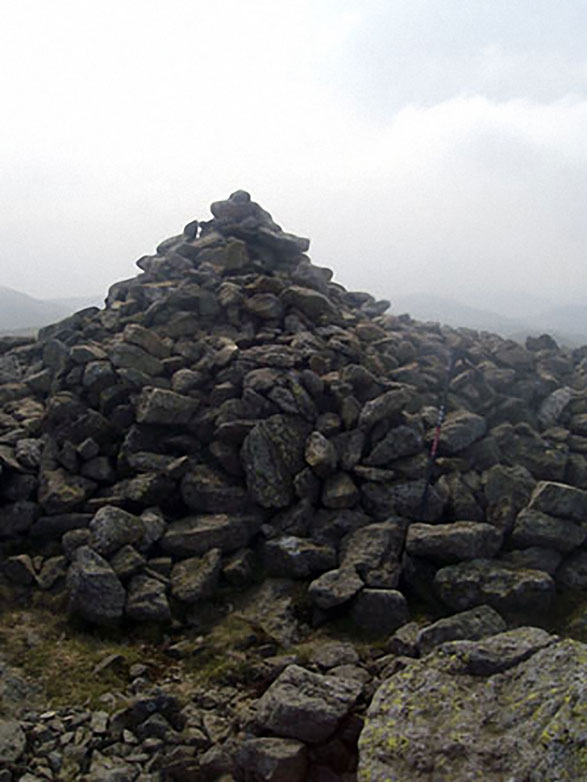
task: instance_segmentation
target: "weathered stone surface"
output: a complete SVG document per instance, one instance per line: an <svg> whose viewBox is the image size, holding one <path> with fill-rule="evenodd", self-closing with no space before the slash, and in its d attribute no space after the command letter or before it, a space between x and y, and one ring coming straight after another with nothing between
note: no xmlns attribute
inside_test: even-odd
<svg viewBox="0 0 587 782"><path fill-rule="evenodd" d="M476 414L463 411L458 411L447 415L441 430L439 446L442 452L449 454L456 454L463 450L482 437L486 433L487 427L486 422L484 418Z"/></svg>
<svg viewBox="0 0 587 782"><path fill-rule="evenodd" d="M587 590L587 551L577 551L566 558L562 563L556 572L555 581L561 586L567 589L582 590Z"/></svg>
<svg viewBox="0 0 587 782"><path fill-rule="evenodd" d="M290 535L267 541L264 546L263 557L265 568L270 575L292 578L308 578L333 568L336 564L337 559L335 550L329 546L315 544L311 540Z"/></svg>
<svg viewBox="0 0 587 782"><path fill-rule="evenodd" d="M381 420L388 419L399 412L408 404L410 396L407 388L403 387L391 390L367 402L363 407L361 411L358 423L360 428L364 430L368 430Z"/></svg>
<svg viewBox="0 0 587 782"><path fill-rule="evenodd" d="M163 550L175 555L185 557L204 554L212 548L220 548L224 553L233 551L247 545L261 527L261 518L253 515L245 515L211 514L186 517L169 524L161 542Z"/></svg>
<svg viewBox="0 0 587 782"><path fill-rule="evenodd" d="M406 543L406 550L412 555L427 558L440 563L447 563L478 558L483 556L488 557L495 556L501 547L503 535L499 530L490 524L468 521L456 521L449 524L440 524L434 525L418 523L410 525L407 532Z"/></svg>
<svg viewBox="0 0 587 782"><path fill-rule="evenodd" d="M435 589L445 604L456 610L463 610L487 603L498 610L538 609L546 607L554 595L554 582L548 574L538 570L512 570L488 559L478 559L439 569L435 577L434 582Z"/></svg>
<svg viewBox="0 0 587 782"><path fill-rule="evenodd" d="M421 655L427 654L435 647L444 642L466 639L471 640L476 640L506 631L506 623L500 615L488 605L483 605L439 620L422 629L418 634L416 644Z"/></svg>
<svg viewBox="0 0 587 782"><path fill-rule="evenodd" d="M498 782L508 779L551 781L580 779L584 776L585 706L585 646L576 642L537 638L544 631L522 628L481 642L455 642L442 645L436 653L399 671L380 687L369 709L359 745L360 761L358 775L360 782L428 782L440 778L456 782L475 780ZM485 658L482 649L495 648L497 662L504 657L504 638L512 652L505 672L497 674L491 665L487 676L482 665L475 676L461 669L451 670L450 662L454 657L453 649Z"/></svg>
<svg viewBox="0 0 587 782"><path fill-rule="evenodd" d="M521 548L535 546L554 549L563 553L569 552L581 545L587 537L587 525L583 527L570 520L552 516L529 507L520 512L516 519L512 533L512 541Z"/></svg>
<svg viewBox="0 0 587 782"><path fill-rule="evenodd" d="M194 466L186 474L181 483L181 494L186 505L194 511L216 513L241 511L246 507L248 498L245 488L223 472L202 464Z"/></svg>
<svg viewBox="0 0 587 782"><path fill-rule="evenodd" d="M276 415L256 425L246 438L243 445L241 456L246 474L247 485L250 495L259 505L269 508L279 508L287 506L293 498L293 478L304 467L304 444L310 428L306 421L288 416Z"/></svg>
<svg viewBox="0 0 587 782"><path fill-rule="evenodd" d="M198 400L169 390L157 388L145 388L137 400L136 409L136 418L139 423L174 426L180 426L188 424L199 407Z"/></svg>
<svg viewBox="0 0 587 782"><path fill-rule="evenodd" d="M294 307L302 312L309 318L316 323L323 323L339 320L339 314L337 309L327 296L309 288L296 285L292 285L282 292L282 300L285 305Z"/></svg>
<svg viewBox="0 0 587 782"><path fill-rule="evenodd" d="M127 616L138 621L164 621L169 620L171 616L166 594L165 584L157 579L142 575L133 576L129 586L125 612Z"/></svg>
<svg viewBox="0 0 587 782"><path fill-rule="evenodd" d="M67 574L67 586L69 594L71 610L91 622L98 624L105 624L122 617L126 595L123 586L111 567L101 556L88 546L81 546L75 552L73 562Z"/></svg>
<svg viewBox="0 0 587 782"><path fill-rule="evenodd" d="M24 752L26 744L26 736L18 721L1 719L0 722L0 764L16 763Z"/></svg>
<svg viewBox="0 0 587 782"><path fill-rule="evenodd" d="M80 508L96 487L94 482L80 476L70 474L62 469L42 471L40 478L38 500L44 511L49 514L61 514Z"/></svg>
<svg viewBox="0 0 587 782"><path fill-rule="evenodd" d="M322 503L325 507L338 509L349 508L355 505L359 498L359 492L356 485L350 476L346 473L338 473L329 477L325 481L321 499Z"/></svg>
<svg viewBox="0 0 587 782"><path fill-rule="evenodd" d="M400 573L399 558L404 545L407 523L404 519L397 517L384 522L364 526L348 535L343 539L341 547L341 563L344 569L352 568L356 571L366 585L375 588L395 588L398 584Z"/></svg>
<svg viewBox="0 0 587 782"><path fill-rule="evenodd" d="M37 519L40 513L40 508L36 503L25 500L21 500L14 503L8 503L0 508L0 539L8 539L18 535L27 533L31 528Z"/></svg>
<svg viewBox="0 0 587 782"><path fill-rule="evenodd" d="M313 431L306 441L305 448L305 460L317 476L324 478L332 474L336 469L338 459L336 450L334 446L324 435L317 431Z"/></svg>
<svg viewBox="0 0 587 782"><path fill-rule="evenodd" d="M291 739L273 738L257 738L245 740L237 752L236 759L237 764L246 777L259 782L305 782L307 778L308 760L307 748L302 742Z"/></svg>
<svg viewBox="0 0 587 782"><path fill-rule="evenodd" d="M255 720L259 727L280 736L296 739L311 744L323 742L333 735L342 718L348 713L359 697L362 687L358 682L310 672L296 665L290 665L285 670L258 701Z"/></svg>
<svg viewBox="0 0 587 782"><path fill-rule="evenodd" d="M587 522L587 492L565 484L547 481L542 481L537 486L531 497L529 505L530 508L550 515L568 519L577 522Z"/></svg>
<svg viewBox="0 0 587 782"><path fill-rule="evenodd" d="M408 621L409 613L407 602L402 593L396 590L388 589L379 589L365 588L357 594L353 601L351 608L351 615L356 625L369 634L384 635L390 634Z"/></svg>
<svg viewBox="0 0 587 782"><path fill-rule="evenodd" d="M91 539L90 546L99 554L105 556L112 554L126 544L135 544L141 541L145 530L141 519L117 507L108 505L99 509L89 524Z"/></svg>
<svg viewBox="0 0 587 782"><path fill-rule="evenodd" d="M326 572L310 583L308 590L309 595L318 608L327 610L348 602L365 585L357 573L354 567L342 567L337 569Z"/></svg>
<svg viewBox="0 0 587 782"><path fill-rule="evenodd" d="M221 550L216 548L209 551L200 558L192 558L184 560L174 565L170 578L172 595L186 603L194 603L212 596L217 587L221 569Z"/></svg>
<svg viewBox="0 0 587 782"><path fill-rule="evenodd" d="M369 466L386 466L400 458L414 455L422 452L423 448L423 443L421 435L411 427L401 426L393 429L387 434L385 438L374 447L365 460L365 464Z"/></svg>

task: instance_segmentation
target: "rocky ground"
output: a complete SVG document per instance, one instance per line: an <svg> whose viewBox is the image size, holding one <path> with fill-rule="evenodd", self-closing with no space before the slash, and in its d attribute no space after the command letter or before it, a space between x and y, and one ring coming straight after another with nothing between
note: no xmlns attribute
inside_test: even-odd
<svg viewBox="0 0 587 782"><path fill-rule="evenodd" d="M0 782L21 780L302 782L507 780L513 782L587 779L586 661L587 519L587 349L563 350L547 335L519 344L493 335L417 322L385 313L390 304L332 282L332 271L311 264L307 240L286 233L241 190L212 207L213 220L194 222L139 261L140 275L112 286L104 309L91 308L40 331L38 338L0 339L0 553L2 560ZM447 406L433 470L428 459L441 403Z"/></svg>

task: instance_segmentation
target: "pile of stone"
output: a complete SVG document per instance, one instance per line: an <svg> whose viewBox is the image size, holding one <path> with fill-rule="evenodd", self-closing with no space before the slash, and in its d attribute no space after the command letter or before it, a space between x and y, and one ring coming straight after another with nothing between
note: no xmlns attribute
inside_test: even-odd
<svg viewBox="0 0 587 782"><path fill-rule="evenodd" d="M40 331L37 341L6 338L0 345L0 536L4 575L12 584L68 593L71 611L96 624L125 619L197 625L203 608L221 588L243 589L265 576L305 583L316 626L347 612L362 630L388 634L409 621L409 596L440 603L448 613L486 604L505 612L542 610L558 590L587 588L587 349L563 350L548 336L527 340L526 347L490 334L413 322L409 317L385 314L390 304L334 283L331 270L313 265L306 254L309 241L286 233L242 190L212 205L213 220L193 223L138 262L140 275L111 286L104 309L87 309ZM450 358L457 356L433 483L422 504L429 446Z"/></svg>

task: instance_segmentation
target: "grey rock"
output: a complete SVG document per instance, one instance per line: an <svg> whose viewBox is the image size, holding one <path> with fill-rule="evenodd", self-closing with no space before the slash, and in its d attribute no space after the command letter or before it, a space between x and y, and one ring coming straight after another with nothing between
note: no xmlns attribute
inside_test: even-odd
<svg viewBox="0 0 587 782"><path fill-rule="evenodd" d="M61 514L78 509L91 494L96 486L94 482L80 476L70 474L62 469L41 471L38 497L38 501L47 514Z"/></svg>
<svg viewBox="0 0 587 782"><path fill-rule="evenodd" d="M455 454L465 449L476 441L483 437L487 429L487 425L485 419L476 414L463 411L458 411L447 415L442 427L439 446L442 452L449 454Z"/></svg>
<svg viewBox="0 0 587 782"><path fill-rule="evenodd" d="M181 494L186 505L193 510L213 513L232 512L242 511L247 504L248 499L245 488L222 472L202 464L195 466L186 473L181 484Z"/></svg>
<svg viewBox="0 0 587 782"><path fill-rule="evenodd" d="M278 736L296 739L311 744L315 744L325 741L334 734L340 722L349 712L358 699L363 686L358 682L310 672L296 665L289 665L258 701L255 720L261 729L270 731Z"/></svg>
<svg viewBox="0 0 587 782"><path fill-rule="evenodd" d="M124 343L119 343L112 348L109 352L109 358L114 367L118 369L127 369L136 370L148 376L162 375L164 367L161 361L141 348L135 345Z"/></svg>
<svg viewBox="0 0 587 782"><path fill-rule="evenodd" d="M501 554L497 562L516 569L522 569L541 570L553 576L561 561L562 557L561 553L554 550L540 547L531 547L521 550L514 550L507 552Z"/></svg>
<svg viewBox="0 0 587 782"><path fill-rule="evenodd" d="M256 738L244 741L237 751L236 758L237 764L248 779L258 782L303 782L307 779L308 755L306 746L301 742L293 739L271 738Z"/></svg>
<svg viewBox="0 0 587 782"><path fill-rule="evenodd" d="M406 520L397 517L375 524L370 524L352 532L343 539L341 547L341 562L343 569L353 568L367 586L375 588L396 588L401 571L399 560L404 544L407 524Z"/></svg>
<svg viewBox="0 0 587 782"><path fill-rule="evenodd" d="M520 780L551 782L584 778L583 752L585 733L585 646L569 640L560 642L537 637L544 631L522 629L478 642L460 641L443 645L432 655L397 672L379 688L368 711L365 727L360 737L358 778L360 782L409 782L431 780L442 769L442 778L452 782ZM486 661L490 656L500 667L500 658L507 656L508 664L501 674L484 676L484 661L474 676L457 665L453 671L450 664L458 648L464 660L467 653Z"/></svg>
<svg viewBox="0 0 587 782"><path fill-rule="evenodd" d="M161 541L161 545L164 551L182 557L188 557L192 555L201 555L213 548L220 548L223 553L229 553L247 545L252 538L258 533L261 525L261 518L253 515L223 514L204 515L192 516L170 523Z"/></svg>
<svg viewBox="0 0 587 782"><path fill-rule="evenodd" d="M121 617L123 613L126 594L120 581L107 561L91 548L87 546L82 546L75 551L73 562L67 574L67 588L69 593L71 610L91 622L98 624L106 624Z"/></svg>
<svg viewBox="0 0 587 782"><path fill-rule="evenodd" d="M125 545L139 543L144 533L144 527L140 518L115 506L107 505L98 510L89 525L91 536L91 547L101 555L110 555Z"/></svg>
<svg viewBox="0 0 587 782"><path fill-rule="evenodd" d="M304 468L304 444L310 430L310 425L303 420L283 415L275 415L257 424L246 437L242 448L241 459L245 470L248 490L253 500L263 507L272 508L279 508L287 506L293 498L293 477Z"/></svg>
<svg viewBox="0 0 587 782"><path fill-rule="evenodd" d="M359 419L359 428L363 430L368 430L381 420L388 419L402 410L408 403L410 399L409 391L404 386L391 390L367 402L362 408Z"/></svg>
<svg viewBox="0 0 587 782"><path fill-rule="evenodd" d="M171 615L169 605L167 600L165 584L157 579L142 575L137 575L132 578L129 585L125 611L127 616L138 621L168 621Z"/></svg>
<svg viewBox="0 0 587 782"><path fill-rule="evenodd" d="M310 583L308 593L315 605L322 610L328 610L345 603L355 596L364 585L364 583L353 567L343 567L326 572Z"/></svg>
<svg viewBox="0 0 587 782"><path fill-rule="evenodd" d="M542 609L547 606L554 595L554 582L548 574L537 570L513 570L493 561L485 559L478 559L442 568L437 573L434 579L435 590L446 605L460 611L487 603L498 610Z"/></svg>
<svg viewBox="0 0 587 782"><path fill-rule="evenodd" d="M325 480L321 498L323 506L330 508L340 509L353 507L357 502L359 498L359 492L356 485L350 476L346 473L341 472L330 476Z"/></svg>
<svg viewBox="0 0 587 782"><path fill-rule="evenodd" d="M19 722L14 720L1 719L0 722L0 763L14 763L19 760L25 751L26 743L26 736Z"/></svg>
<svg viewBox="0 0 587 782"><path fill-rule="evenodd" d="M365 588L357 594L353 601L351 608L351 616L356 625L362 630L373 635L386 635L393 632L408 621L409 615L407 601L400 591L389 589L369 589Z"/></svg>
<svg viewBox="0 0 587 782"><path fill-rule="evenodd" d="M174 426L181 426L189 423L197 411L199 404L198 400L169 390L157 388L144 388L136 403L136 418L139 423Z"/></svg>
<svg viewBox="0 0 587 782"><path fill-rule="evenodd" d="M313 431L306 440L305 449L305 460L319 478L325 478L332 474L336 469L338 459L336 450L334 446L324 435L317 431Z"/></svg>
<svg viewBox="0 0 587 782"><path fill-rule="evenodd" d="M391 430L385 437L385 438L374 447L365 460L365 464L369 466L385 466L400 458L414 455L423 451L423 443L421 435L411 427L405 426L399 426Z"/></svg>
<svg viewBox="0 0 587 782"><path fill-rule="evenodd" d="M295 285L289 287L284 290L281 296L283 302L286 306L293 307L299 310L311 320L316 323L325 323L339 320L340 316L336 307L328 297L323 294L311 289Z"/></svg>
<svg viewBox="0 0 587 782"><path fill-rule="evenodd" d="M187 559L175 564L172 569L170 578L172 595L186 603L193 603L211 597L215 591L218 584L221 568L221 551L217 548L209 551L201 557Z"/></svg>
<svg viewBox="0 0 587 782"><path fill-rule="evenodd" d="M421 655L427 654L435 647L445 642L464 639L471 640L476 640L506 631L506 623L496 610L485 604L440 620L420 630L416 641L418 649Z"/></svg>
<svg viewBox="0 0 587 782"><path fill-rule="evenodd" d="M535 546L553 549L563 553L567 553L580 546L587 537L587 528L579 525L573 521L552 516L529 507L521 511L517 516L512 533L512 540L515 545L522 548Z"/></svg>
<svg viewBox="0 0 587 782"><path fill-rule="evenodd" d="M479 522L465 521L456 521L451 523L432 525L420 523L413 524L408 528L406 542L406 549L410 555L427 558L440 563L448 563L484 557L492 557L496 555L501 546L503 535L498 529L491 525Z"/></svg>
<svg viewBox="0 0 587 782"><path fill-rule="evenodd" d="M9 539L19 535L24 534L29 531L39 516L40 512L40 508L36 503L25 500L21 500L14 503L8 503L3 505L0 509L0 539Z"/></svg>
<svg viewBox="0 0 587 782"><path fill-rule="evenodd" d="M565 558L555 575L556 583L566 589L583 590L587 590L587 551L578 551Z"/></svg>
<svg viewBox="0 0 587 782"><path fill-rule="evenodd" d="M336 564L336 552L331 546L318 545L308 539L289 535L270 540L265 543L263 555L265 568L270 575L301 579L308 578L333 568Z"/></svg>
<svg viewBox="0 0 587 782"><path fill-rule="evenodd" d="M530 499L529 508L554 516L571 520L579 523L587 521L587 492L565 484L548 481L542 481L536 487Z"/></svg>

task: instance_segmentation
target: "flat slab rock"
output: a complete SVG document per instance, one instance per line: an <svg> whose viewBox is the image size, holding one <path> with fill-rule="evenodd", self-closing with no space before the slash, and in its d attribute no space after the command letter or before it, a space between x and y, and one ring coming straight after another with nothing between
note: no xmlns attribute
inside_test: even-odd
<svg viewBox="0 0 587 782"><path fill-rule="evenodd" d="M587 646L572 640L561 640L536 628L520 628L478 642L458 641L444 644L425 660L415 661L383 683L372 701L359 742L358 782L470 782L477 779L486 782L522 781L527 782L557 782L586 779L585 748L587 737ZM472 660L478 668L471 671Z"/></svg>
<svg viewBox="0 0 587 782"><path fill-rule="evenodd" d="M340 721L352 708L362 691L362 683L348 679L314 673L296 665L289 665L265 693L258 702L256 721L260 728L271 732L281 737L296 739L313 745L326 740L334 734Z"/></svg>
<svg viewBox="0 0 587 782"><path fill-rule="evenodd" d="M515 570L486 559L477 559L445 567L437 571L434 581L434 588L444 603L455 610L465 610L481 604L487 604L499 610L535 609L547 605L554 595L555 587L553 579L545 572L538 570Z"/></svg>

